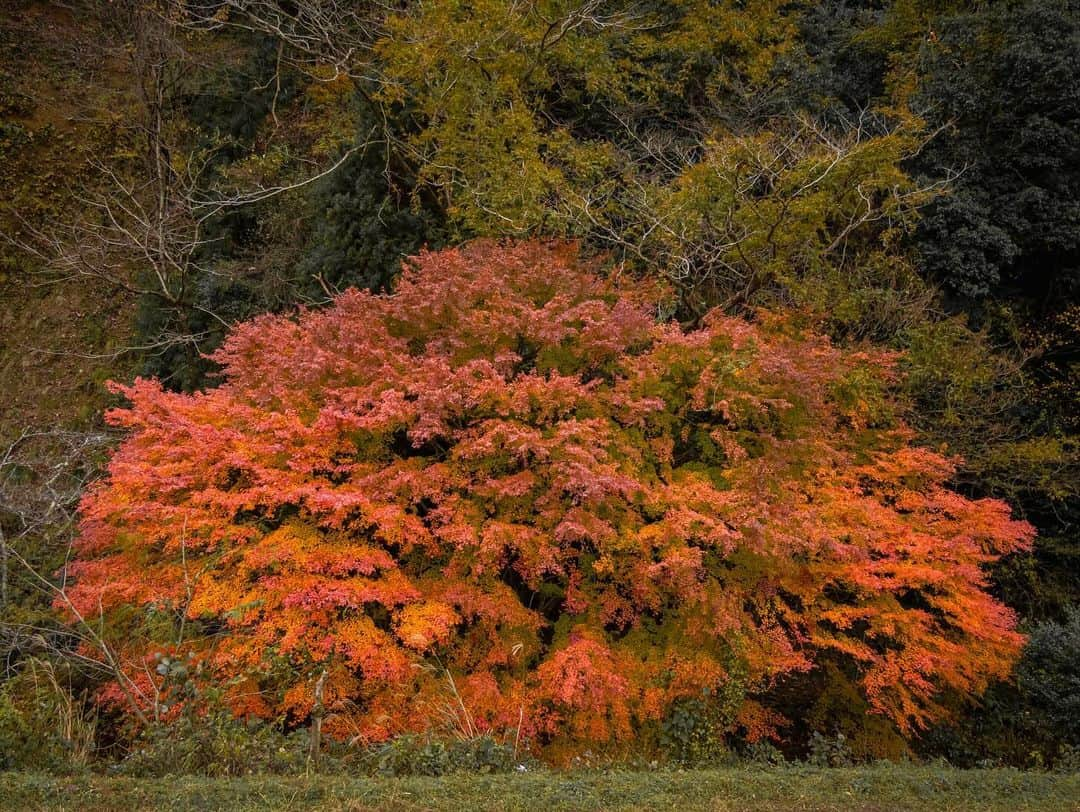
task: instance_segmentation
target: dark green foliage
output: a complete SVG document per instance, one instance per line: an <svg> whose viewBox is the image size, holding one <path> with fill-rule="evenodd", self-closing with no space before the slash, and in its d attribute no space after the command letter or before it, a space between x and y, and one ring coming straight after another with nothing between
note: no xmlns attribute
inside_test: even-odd
<svg viewBox="0 0 1080 812"><path fill-rule="evenodd" d="M1027 767L1044 764L1046 760L1041 748L1049 746L1041 740L1038 720L1024 704L1014 685L998 684L991 687L983 697L978 709L963 716L958 716L955 723L937 726L925 732L918 742L917 751L922 758L943 759L949 763L963 768L988 767L1011 764Z"/></svg>
<svg viewBox="0 0 1080 812"><path fill-rule="evenodd" d="M33 717L16 706L11 697L10 681L0 693L0 770L41 769L53 769L62 765L64 750L62 743L49 732L38 729L33 723Z"/></svg>
<svg viewBox="0 0 1080 812"><path fill-rule="evenodd" d="M765 740L761 740L746 744L742 749L740 755L745 762L756 765L779 766L786 763L786 759L782 751L769 741Z"/></svg>
<svg viewBox="0 0 1080 812"><path fill-rule="evenodd" d="M827 756L831 748L844 755L833 757L837 764L849 760L853 763L866 763L878 760L901 761L910 756L909 746L890 721L881 715L872 713L858 689L855 675L849 663L826 657L820 659L817 667L806 673L792 675L777 682L769 695L769 701L783 714L794 721L783 729L783 738L778 744L786 758L829 766Z"/></svg>
<svg viewBox="0 0 1080 812"><path fill-rule="evenodd" d="M224 257L210 263L210 270L197 272L188 289L185 299L178 305L163 302L158 296L146 295L140 301L136 316L135 332L142 359L142 374L158 377L172 389L190 391L210 385L216 367L204 357L219 346L231 324L235 324L262 313L295 306L298 302L292 268L285 267L246 268L242 253L239 259Z"/></svg>
<svg viewBox="0 0 1080 812"><path fill-rule="evenodd" d="M697 765L714 764L722 760L727 754L723 733L724 723L715 703L704 699L691 699L678 702L670 709L661 726L661 748L671 762L684 765Z"/></svg>
<svg viewBox="0 0 1080 812"><path fill-rule="evenodd" d="M1075 498L1056 504L1047 502L1045 493L1029 493L1030 501L1035 508L1041 503L1047 512L1032 516L1041 526L1041 535L1037 538L1035 548L1031 553L1008 557L993 568L993 576L996 590L1006 602L1024 617L1033 620L1060 617L1065 606L1080 597L1080 545L1073 534L1080 508ZM1075 473L1066 470L1062 477L1076 477ZM1059 511L1052 512L1055 505Z"/></svg>
<svg viewBox="0 0 1080 812"><path fill-rule="evenodd" d="M839 732L832 736L825 736L816 731L811 736L807 758L809 764L819 767L850 767L854 765L854 757L844 734Z"/></svg>
<svg viewBox="0 0 1080 812"><path fill-rule="evenodd" d="M1021 252L1006 229L996 223L992 203L981 187L970 190L961 190L932 206L920 224L919 243L926 269L956 293L971 298L982 298L1001 282L1002 269L1011 267Z"/></svg>
<svg viewBox="0 0 1080 812"><path fill-rule="evenodd" d="M1017 674L1018 688L1031 707L1040 712L1048 723L1047 736L1072 745L1080 745L1080 608L1076 607L1069 610L1063 623L1047 622L1040 624L1033 629Z"/></svg>
<svg viewBox="0 0 1080 812"><path fill-rule="evenodd" d="M309 767L309 740L305 729L286 736L268 725L237 720L225 711L217 711L203 716L185 714L173 722L151 725L139 735L126 758L115 767L119 774L143 777L159 777L169 775L203 775L217 777L228 777L252 774L301 774ZM320 770L333 771L337 765L333 759L321 758Z"/></svg>
<svg viewBox="0 0 1080 812"><path fill-rule="evenodd" d="M203 384L208 371L202 355L211 350L220 342L222 333L207 323L208 319L187 309L165 308L156 297L145 296L140 299L135 321L135 335L142 340L138 350L142 358L141 374L160 378L172 388L184 391L194 391ZM169 335L190 336L190 340L156 346L156 340Z"/></svg>
<svg viewBox="0 0 1080 812"><path fill-rule="evenodd" d="M372 118L361 109L356 112L364 141L358 151L325 179L299 192L272 197L262 204L226 209L206 223L206 241L180 303L167 303L152 295L141 298L135 332L144 361L143 373L163 379L170 388L189 391L211 385L214 366L203 357L218 347L229 326L261 314L329 301L330 296L349 287L388 291L404 259L424 247L438 248L444 243L443 216L431 202L413 198L408 169L388 159L385 144L364 127ZM270 103L255 106L241 89L254 78L245 73L228 73L234 92L207 96L214 104L198 119L207 127L230 126L225 112L240 106L242 120L265 122ZM217 172L224 173L249 152L231 147L219 152ZM249 137L240 131L230 134L230 140Z"/></svg>
<svg viewBox="0 0 1080 812"><path fill-rule="evenodd" d="M19 673L0 684L0 770L47 770L58 773L66 773L85 769L94 749L96 716L82 697L75 697L68 686L61 684L61 677L50 662L42 660L29 660Z"/></svg>
<svg viewBox="0 0 1080 812"><path fill-rule="evenodd" d="M202 65L186 77L178 100L188 120L204 134L205 146L225 145L228 156L233 159L243 156L242 146L253 143L261 125L273 110L285 109L295 96L300 86L300 78L286 66L279 71L277 42L268 36L251 34L236 37L228 59Z"/></svg>
<svg viewBox="0 0 1080 812"><path fill-rule="evenodd" d="M780 61L776 71L783 77L784 92L778 95L779 108L808 110L832 123L847 119L870 107L884 95L889 56L859 35L882 21L883 13L880 4L845 0L828 0L808 5L799 18L800 51Z"/></svg>
<svg viewBox="0 0 1080 812"><path fill-rule="evenodd" d="M977 298L1014 288L1026 297L1048 304L1060 296L1075 296L1080 282L1080 86L1075 79L1080 68L1080 4L1074 0L1029 0L988 4L978 10L946 20L924 52L920 102L935 122L947 128L920 157L919 168L935 177L962 170L953 194L930 209L918 240L928 272L962 297Z"/></svg>
<svg viewBox="0 0 1080 812"><path fill-rule="evenodd" d="M388 776L442 776L458 772L481 773L509 772L519 764L512 746L499 743L489 736L480 736L469 739L445 739L429 736L406 735L398 737L377 748L365 759L366 765L374 774Z"/></svg>
<svg viewBox="0 0 1080 812"><path fill-rule="evenodd" d="M318 299L327 298L327 292L356 287L379 291L387 290L400 269L402 260L424 246L435 249L443 246L444 238L441 214L418 201L413 205L410 200L411 190L408 179L393 174L387 163L386 148L379 144L369 144L323 182L315 194L312 205L315 225L304 256L299 265L300 289L304 295Z"/></svg>

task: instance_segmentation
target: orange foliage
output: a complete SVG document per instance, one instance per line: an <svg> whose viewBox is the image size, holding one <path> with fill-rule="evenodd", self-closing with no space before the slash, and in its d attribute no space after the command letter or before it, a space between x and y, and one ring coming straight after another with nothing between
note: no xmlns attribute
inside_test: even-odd
<svg viewBox="0 0 1080 812"><path fill-rule="evenodd" d="M784 674L809 670L824 652L856 663L868 704L909 733L941 715L934 698L944 689L974 695L1009 670L1022 643L1011 612L987 595L984 564L1029 545L1033 531L995 500L968 500L945 487L954 464L931 451L910 446L910 436L891 415L887 395L893 359L883 354L846 352L764 313L753 323L715 313L690 332L652 318L654 291L602 278L578 259L575 245L481 243L417 257L391 297L349 290L325 310L259 318L237 329L216 356L225 378L219 389L192 395L170 393L148 379L118 389L132 402L108 417L128 432L103 481L85 497L71 599L82 615L114 617L114 634L133 635L129 605L185 617L189 649L225 684L236 685L234 707L303 720L311 708L314 677L327 669L328 730L374 740L426 725L448 682L422 660L446 667L479 729L522 727L522 737L590 746L625 738L681 698L717 691L737 672L747 695L736 722L754 738L770 734L781 720L761 697Z"/></svg>

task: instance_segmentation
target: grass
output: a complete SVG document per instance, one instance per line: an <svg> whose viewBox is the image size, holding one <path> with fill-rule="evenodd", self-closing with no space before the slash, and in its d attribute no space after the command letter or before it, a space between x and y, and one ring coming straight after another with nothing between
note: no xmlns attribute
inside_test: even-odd
<svg viewBox="0 0 1080 812"><path fill-rule="evenodd" d="M1080 810L1080 775L1059 775L1004 769L968 771L938 767L884 765L849 769L826 769L797 766L773 768L727 768L695 771L530 773L502 775L456 775L439 778L286 777L258 776L230 779L187 778L141 779L84 775L68 777L30 773L0 773L0 808L21 810L259 810L316 808L322 810L550 810L860 810L878 812L898 810Z"/></svg>

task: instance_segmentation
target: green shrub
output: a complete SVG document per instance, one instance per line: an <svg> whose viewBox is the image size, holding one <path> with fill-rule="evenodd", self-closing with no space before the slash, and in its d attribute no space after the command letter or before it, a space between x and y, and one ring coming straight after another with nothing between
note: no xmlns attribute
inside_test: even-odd
<svg viewBox="0 0 1080 812"><path fill-rule="evenodd" d="M1076 745L1080 744L1080 607L1072 607L1067 611L1064 623L1046 622L1034 627L1017 671L1018 687L1031 706L1041 711L1049 724L1047 733L1065 743Z"/></svg>
<svg viewBox="0 0 1080 812"><path fill-rule="evenodd" d="M218 710L203 716L185 713L171 722L154 724L141 731L128 755L116 767L118 773L139 777L161 777L167 775L197 775L213 777L232 777L253 774L296 774L305 772L309 766L309 740L306 729L286 735L269 725L235 719L226 711ZM320 759L320 769L333 771L337 765L333 758Z"/></svg>
<svg viewBox="0 0 1080 812"><path fill-rule="evenodd" d="M1065 774L1080 774L1080 747L1068 744L1064 744L1059 748L1057 756L1054 762L1054 771Z"/></svg>
<svg viewBox="0 0 1080 812"><path fill-rule="evenodd" d="M725 725L716 703L704 698L693 698L677 702L670 709L661 726L661 748L666 758L677 764L691 766L719 763L728 755L723 735Z"/></svg>
<svg viewBox="0 0 1080 812"><path fill-rule="evenodd" d="M740 754L743 760L751 764L769 766L779 766L787 763L784 754L772 743L764 739L755 742L747 743L742 749Z"/></svg>
<svg viewBox="0 0 1080 812"><path fill-rule="evenodd" d="M442 739L429 736L406 735L398 737L375 749L369 754L368 765L375 774L394 776L439 776L457 772L486 773L509 772L519 764L512 746L499 743L490 736L480 736L468 739Z"/></svg>
<svg viewBox="0 0 1080 812"><path fill-rule="evenodd" d="M844 734L839 732L830 737L814 731L809 742L809 751L807 755L807 763L813 766L824 767L849 767L854 765L855 760L850 747Z"/></svg>
<svg viewBox="0 0 1080 812"><path fill-rule="evenodd" d="M0 770L24 769L45 770L61 773L81 769L87 765L93 755L96 717L86 709L82 701L63 685L51 663L33 659L27 661L19 673L0 685Z"/></svg>

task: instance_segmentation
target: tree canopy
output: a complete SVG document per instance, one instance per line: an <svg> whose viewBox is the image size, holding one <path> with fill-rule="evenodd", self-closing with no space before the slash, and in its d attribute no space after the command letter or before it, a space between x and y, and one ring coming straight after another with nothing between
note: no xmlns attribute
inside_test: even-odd
<svg viewBox="0 0 1080 812"><path fill-rule="evenodd" d="M713 311L691 332L654 318L658 289L599 274L571 245L481 242L414 258L392 296L349 291L324 310L259 318L236 329L216 354L225 382L208 392L179 395L147 379L119 389L132 403L109 414L129 434L84 502L69 607L85 619L103 612L127 661L127 679L111 690L150 696L140 672L155 653L191 654L222 683L236 712L306 719L319 673L326 670L332 730L373 740L421 728L450 685L482 729L518 727L527 739L568 749L621 742L681 698L734 693L728 723L755 738L776 732L786 720L759 700L781 675L809 670L824 653L854 662L869 706L911 733L939 717L942 689L973 695L1008 672L1022 645L1012 612L987 595L984 565L1029 545L1033 531L998 500L968 500L945 486L955 464L932 451L913 447L889 394L894 362L888 352L842 350L786 319L760 314L754 323ZM163 626L149 629L125 611L132 606L152 610Z"/></svg>

